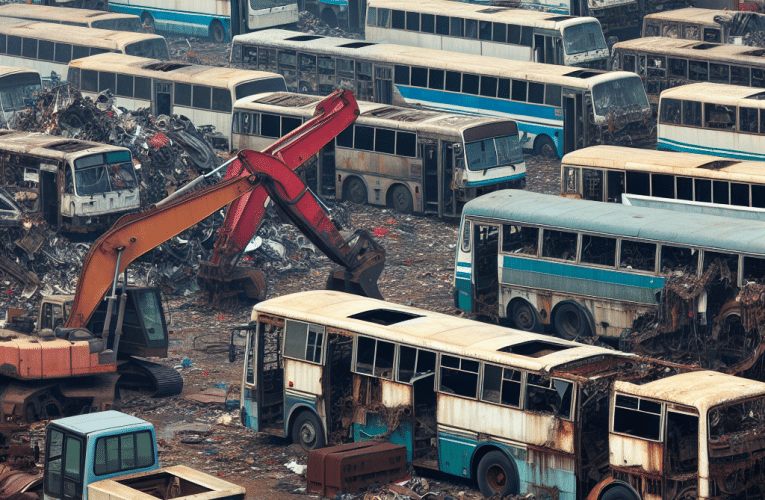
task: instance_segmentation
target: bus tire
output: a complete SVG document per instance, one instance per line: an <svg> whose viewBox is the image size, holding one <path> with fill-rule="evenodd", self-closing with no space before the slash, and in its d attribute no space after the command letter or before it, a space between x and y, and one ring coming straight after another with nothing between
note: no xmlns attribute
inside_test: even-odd
<svg viewBox="0 0 765 500"><path fill-rule="evenodd" d="M338 26L337 17L334 12L331 8L325 8L322 12L321 17L322 21L332 28L337 28Z"/></svg>
<svg viewBox="0 0 765 500"><path fill-rule="evenodd" d="M565 340L573 340L591 335L591 330L587 314L583 311L581 306L572 302L565 302L556 307L553 317L553 322L556 335Z"/></svg>
<svg viewBox="0 0 765 500"><path fill-rule="evenodd" d="M390 198L391 206L398 212L404 214L411 214L413 211L413 200L410 191L406 186L400 184L393 187L391 191Z"/></svg>
<svg viewBox="0 0 765 500"><path fill-rule="evenodd" d="M366 204L368 200L368 195L366 187L363 181L357 177L352 177L346 181L343 190L343 199L355 204L362 205Z"/></svg>
<svg viewBox="0 0 765 500"><path fill-rule="evenodd" d="M209 36L211 40L220 43L225 42L226 38L226 32L221 22L217 20L213 20L210 25L209 30Z"/></svg>
<svg viewBox="0 0 765 500"><path fill-rule="evenodd" d="M314 92L312 87L308 82L302 81L299 84L299 93L306 94L313 94Z"/></svg>
<svg viewBox="0 0 765 500"><path fill-rule="evenodd" d="M601 500L640 500L634 491L623 485L617 485L607 491L601 498Z"/></svg>
<svg viewBox="0 0 765 500"><path fill-rule="evenodd" d="M491 451L482 458L477 469L477 483L482 494L487 498L492 497L498 494L502 496L517 495L519 492L519 480L517 471L515 466L505 454L499 451Z"/></svg>
<svg viewBox="0 0 765 500"><path fill-rule="evenodd" d="M530 303L522 299L516 299L511 306L511 316L513 324L516 329L531 332L538 332L540 327L540 322L535 309Z"/></svg>
<svg viewBox="0 0 765 500"><path fill-rule="evenodd" d="M304 450L308 451L321 448L325 446L325 441L323 428L318 418L310 411L303 410L296 418L292 427L291 434L293 443L299 444Z"/></svg>
<svg viewBox="0 0 765 500"><path fill-rule="evenodd" d="M143 12L141 16L141 20L144 32L151 33L156 33L156 28L155 23L152 15L147 12Z"/></svg>
<svg viewBox="0 0 765 500"><path fill-rule="evenodd" d="M558 158L558 152L556 147L553 141L548 136L544 135L539 135L535 141L534 150L536 155L546 158Z"/></svg>

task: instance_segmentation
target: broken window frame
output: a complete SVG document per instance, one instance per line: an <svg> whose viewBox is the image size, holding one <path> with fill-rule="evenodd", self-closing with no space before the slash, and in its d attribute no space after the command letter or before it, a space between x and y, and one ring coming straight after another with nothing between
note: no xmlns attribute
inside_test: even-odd
<svg viewBox="0 0 765 500"><path fill-rule="evenodd" d="M547 376L532 373L528 373L525 378L525 382L523 390L523 409L528 412L553 414L556 418L563 420L572 421L575 414L576 402L577 384L572 381L554 377L547 378ZM549 399L546 400L547 406L540 405L539 401L532 401L535 395L543 395L548 394L547 398L552 397L560 397L559 408L550 408ZM562 398L557 385L567 386ZM565 408L565 397L569 397L568 406L569 407Z"/></svg>
<svg viewBox="0 0 765 500"><path fill-rule="evenodd" d="M501 241L500 245L501 253L518 256L522 256L536 258L539 256L539 236L541 232L540 227L508 222L502 224ZM516 247L518 242L511 242L509 235L521 233L520 241L523 245L515 250L507 248L509 244L516 243ZM528 231L534 233L530 238L524 239L523 232ZM525 251L530 245L533 240L533 252L529 252Z"/></svg>
<svg viewBox="0 0 765 500"><path fill-rule="evenodd" d="M438 380L437 382L438 392L446 395L477 400L479 383L480 362L469 358L448 354L440 353L438 361ZM455 380L463 384L454 388L445 386L443 382L448 371L450 380ZM472 395L466 391L458 392L457 389L468 388L471 383L474 385ZM460 376L465 381L459 381Z"/></svg>
<svg viewBox="0 0 765 500"><path fill-rule="evenodd" d="M385 340L363 335L355 335L353 346L352 371L357 374L389 380L393 380L397 348L396 343ZM371 352L372 356L372 362L368 369L360 363L359 357L361 353L362 343L370 342L374 344L374 348ZM385 361L384 356L389 353L382 351L390 349L389 363L383 365L379 362Z"/></svg>
<svg viewBox="0 0 765 500"><path fill-rule="evenodd" d="M618 248L618 269L633 273L651 274L655 276L656 272L658 250L658 246L656 242L643 241L635 239L620 238ZM625 252L624 254L625 243L630 244L634 244L637 251L639 251L641 247L645 248L646 245L652 245L653 249L652 266L649 268L644 268L626 267L624 259L625 259Z"/></svg>
<svg viewBox="0 0 765 500"><path fill-rule="evenodd" d="M633 438L656 442L664 442L665 407L666 403L632 395L616 393L614 396L614 401L613 410L611 414L610 431L615 434L624 435ZM649 434L640 430L646 430L645 420L643 420L637 425L638 431L632 431L632 427L622 427L623 422L627 425L635 423L635 416L648 415L644 419L650 418L650 420L658 419L658 426L652 430L656 433ZM654 411L656 406L653 405L658 405L658 411ZM616 415L620 413L625 416ZM617 431L617 424L619 427Z"/></svg>
<svg viewBox="0 0 765 500"><path fill-rule="evenodd" d="M282 354L284 358L291 359L316 365L322 365L324 358L326 330L325 326L301 321L286 319L283 333ZM314 342L311 341L311 334L314 334ZM296 330L299 325L301 330ZM302 335L305 338L297 338Z"/></svg>
<svg viewBox="0 0 765 500"><path fill-rule="evenodd" d="M485 403L495 404L512 408L521 409L524 398L526 379L526 373L517 369L505 366L498 365L491 363L482 363L481 374L481 383L480 400ZM499 381L499 389L494 391L498 395L495 401L487 395L487 390L492 389L486 386L494 382ZM505 393L506 385L508 390L517 389L517 401L514 403L509 402L505 397ZM499 370L498 379L487 373L492 370ZM513 393L513 399L516 399L516 395Z"/></svg>
<svg viewBox="0 0 765 500"><path fill-rule="evenodd" d="M569 263L578 263L578 257L581 238L579 232L554 228L543 227L541 247L541 258L548 260L554 260ZM560 254L560 257L548 253L547 247L549 247L547 234L552 232L573 235L577 236L576 237L573 250L573 258L565 257L566 252L556 252L556 254ZM551 236L551 238L555 238L555 236ZM556 250L560 250L557 247Z"/></svg>
<svg viewBox="0 0 765 500"><path fill-rule="evenodd" d="M395 369L396 376L394 381L404 384L411 385L418 380L430 376L435 377L437 370L437 353L431 350L413 346L403 345L397 345ZM402 369L403 361L403 350L413 350L415 355L414 359L413 368L410 377L406 378L405 373ZM432 356L432 370L419 370L426 367L420 365L429 362L423 358L425 355Z"/></svg>

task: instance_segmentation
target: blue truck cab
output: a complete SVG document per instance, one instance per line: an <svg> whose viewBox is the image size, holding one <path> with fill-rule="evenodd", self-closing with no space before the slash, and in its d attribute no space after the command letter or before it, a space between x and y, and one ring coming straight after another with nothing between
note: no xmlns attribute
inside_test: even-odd
<svg viewBox="0 0 765 500"><path fill-rule="evenodd" d="M154 428L152 424L139 418L116 411L107 411L64 418L53 421L47 428L46 439L44 478L44 500L88 500L88 484L117 476L159 469Z"/></svg>

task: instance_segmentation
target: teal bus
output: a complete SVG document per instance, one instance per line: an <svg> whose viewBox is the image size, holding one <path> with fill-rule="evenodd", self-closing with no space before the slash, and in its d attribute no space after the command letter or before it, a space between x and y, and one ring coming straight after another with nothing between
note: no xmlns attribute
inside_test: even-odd
<svg viewBox="0 0 765 500"><path fill-rule="evenodd" d="M455 307L528 331L552 330L558 337L593 342L598 338L626 350L719 369L738 374L752 368L765 347L754 320L761 284L765 282L765 227L760 222L723 217L704 216L552 196L517 190L502 190L469 201L463 208L454 280Z"/></svg>

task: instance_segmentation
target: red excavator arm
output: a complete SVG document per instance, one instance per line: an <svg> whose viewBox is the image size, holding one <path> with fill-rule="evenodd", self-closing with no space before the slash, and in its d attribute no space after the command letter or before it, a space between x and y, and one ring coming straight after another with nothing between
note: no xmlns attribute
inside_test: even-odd
<svg viewBox="0 0 765 500"><path fill-rule="evenodd" d="M207 294L210 301L214 302L227 295L235 295L244 290L248 297L255 300L263 300L266 294L266 282L260 271L251 267L236 267L246 246L260 227L264 213L268 205L268 192L260 186L233 202L228 209L210 260L201 264L198 274L198 283ZM298 128L261 152L275 158L294 171L355 120L359 113L357 106L347 106L354 96L348 91L334 94L334 100L327 99L318 105L316 112L319 116L332 117L320 130L310 131L310 140L302 141L308 132ZM228 169L226 178L249 174L238 160Z"/></svg>
<svg viewBox="0 0 765 500"><path fill-rule="evenodd" d="M256 217L258 224L262 215L267 194L264 189L258 189L258 183L246 165L237 160L229 167L230 177L217 185L176 198L167 203L140 213L123 217L94 243L84 261L71 311L65 323L64 328L83 328L115 279L133 261L150 250L197 223L238 198L250 193L246 203L235 204L237 213L241 213L231 228L236 229L237 225L247 221L246 217ZM325 144L354 121L358 113L358 107L352 93L341 90L332 94L319 105L313 118L277 142L265 153L261 153L263 159L276 161L283 165L279 158L283 158L296 166L311 157ZM242 234L232 230L232 234ZM241 246L247 244L248 237ZM256 224L251 233L258 228Z"/></svg>

